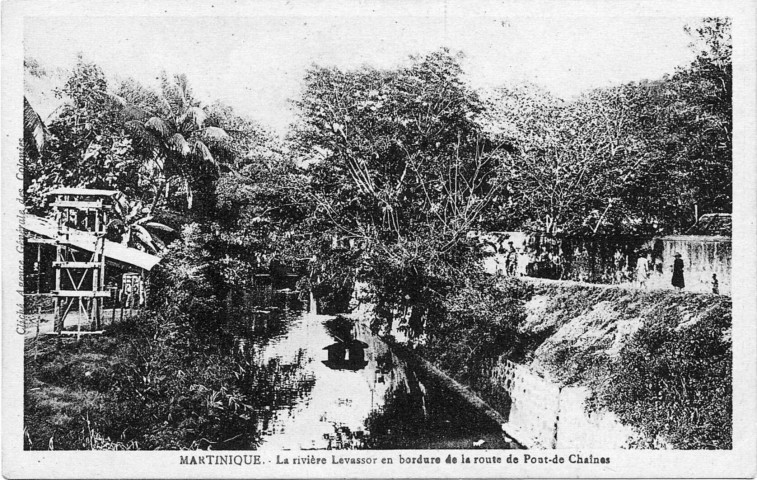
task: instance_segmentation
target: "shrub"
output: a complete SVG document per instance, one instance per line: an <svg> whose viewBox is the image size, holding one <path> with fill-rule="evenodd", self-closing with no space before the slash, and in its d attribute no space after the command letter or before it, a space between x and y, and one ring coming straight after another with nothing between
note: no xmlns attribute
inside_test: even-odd
<svg viewBox="0 0 757 480"><path fill-rule="evenodd" d="M117 325L110 333L110 338L87 339L78 344L66 342L59 351L51 349L36 363L27 358L25 411L26 449L67 449L176 449L199 448L247 449L256 447L260 440L259 425L270 420L279 405L290 404L313 388L314 381L305 377L301 367L303 355L296 356L293 363L284 363L278 359L262 364L251 356L186 345L175 332L156 317L150 314ZM110 339L116 346L99 365L90 362L112 347Z"/></svg>
<svg viewBox="0 0 757 480"><path fill-rule="evenodd" d="M730 309L722 305L711 310L692 326L677 326L668 319L650 318L622 351L619 359L610 366L608 380L597 394L596 405L610 409L619 415L622 421L638 427L652 440L658 436L680 449L728 449L732 447L732 353L729 335L731 326Z"/></svg>
<svg viewBox="0 0 757 480"><path fill-rule="evenodd" d="M519 349L521 340L518 331L518 327L525 317L523 301L531 295L529 286L516 280L500 282L495 278L481 275L477 277L471 277L464 287L456 291L444 301L444 316L428 322L427 327L428 341L423 352L437 363L440 368L453 374L455 378L464 383L473 384L479 382L481 373L504 353L513 356Z"/></svg>

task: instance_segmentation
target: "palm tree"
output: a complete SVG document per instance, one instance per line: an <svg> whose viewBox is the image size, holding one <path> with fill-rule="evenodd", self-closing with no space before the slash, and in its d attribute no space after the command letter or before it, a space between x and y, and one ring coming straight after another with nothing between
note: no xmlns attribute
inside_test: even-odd
<svg viewBox="0 0 757 480"><path fill-rule="evenodd" d="M24 127L24 152L26 156L32 159L37 159L41 153L45 145L48 133L45 125L41 118L32 107L24 95L24 119L23 123Z"/></svg>
<svg viewBox="0 0 757 480"><path fill-rule="evenodd" d="M231 137L223 128L206 124L207 112L194 100L185 75L176 75L171 82L164 73L160 97L144 91L136 92L120 91L122 95L108 94L120 106L125 125L136 141L150 155L147 166L158 179L153 209L161 198L167 198L171 180L178 179L186 197L187 209L193 209L193 182L197 176L209 171L217 175L224 169L231 170L230 166L218 158L232 157ZM126 96L139 96L143 106L127 100ZM146 98L158 104L145 105Z"/></svg>

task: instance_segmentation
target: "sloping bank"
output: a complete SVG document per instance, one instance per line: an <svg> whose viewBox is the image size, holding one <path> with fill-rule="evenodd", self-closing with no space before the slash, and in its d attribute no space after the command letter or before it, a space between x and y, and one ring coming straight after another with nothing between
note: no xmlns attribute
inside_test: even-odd
<svg viewBox="0 0 757 480"><path fill-rule="evenodd" d="M553 282L509 281L505 291L515 292L508 307L517 311L506 317L517 326L505 335L437 335L416 352L468 387L505 416L507 432L526 446L549 448L636 448L729 449L732 443L732 401L731 302L729 297L669 291L649 291L627 288ZM487 322L476 315L466 321ZM473 333L476 325L465 325Z"/></svg>

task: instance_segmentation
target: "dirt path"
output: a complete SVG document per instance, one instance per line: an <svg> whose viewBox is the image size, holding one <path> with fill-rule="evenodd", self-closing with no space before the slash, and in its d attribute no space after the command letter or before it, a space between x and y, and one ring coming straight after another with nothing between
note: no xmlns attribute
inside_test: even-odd
<svg viewBox="0 0 757 480"><path fill-rule="evenodd" d="M37 334L44 335L54 331L53 313L40 314L42 315L32 314L23 315L26 329L25 338L34 338ZM86 316L77 311L69 313L65 319L64 330L74 330L81 321L81 331L91 331L90 323ZM121 309L116 309L114 318L113 309L104 309L102 318L104 327L108 326L115 320L116 322L120 321ZM124 309L123 314L124 319L130 317L130 309ZM132 313L136 314L138 310L134 309ZM39 325L39 331L36 330Z"/></svg>
<svg viewBox="0 0 757 480"><path fill-rule="evenodd" d="M620 289L632 291L664 291L675 292L675 288L670 288L666 283L658 281L650 283L643 287L633 283L607 284L583 282L571 280L558 280L534 277L522 276L517 277L520 280L532 283L560 285L567 286L579 286L603 289ZM708 295L712 295L711 293L687 290L685 288L682 292L694 294Z"/></svg>

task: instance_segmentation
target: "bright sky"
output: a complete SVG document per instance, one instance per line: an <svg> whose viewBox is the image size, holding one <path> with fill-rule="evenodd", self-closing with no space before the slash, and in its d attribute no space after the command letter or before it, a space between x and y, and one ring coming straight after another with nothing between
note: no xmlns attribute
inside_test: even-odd
<svg viewBox="0 0 757 480"><path fill-rule="evenodd" d="M294 116L288 100L297 97L305 69L313 63L348 68L366 64L389 68L406 61L408 55L427 52L443 46L466 53L465 70L472 85L487 87L520 80L532 80L565 99L590 88L636 80L658 78L692 59L683 25L696 22L697 18L646 17L540 17L470 16L450 18L446 15L406 16L397 2L396 12L380 16L363 16L173 17L26 17L25 22L25 54L38 60L43 67L72 67L78 51L101 66L108 75L131 76L144 83L154 84L161 71L187 74L196 93L203 102L219 99L281 133Z"/></svg>

